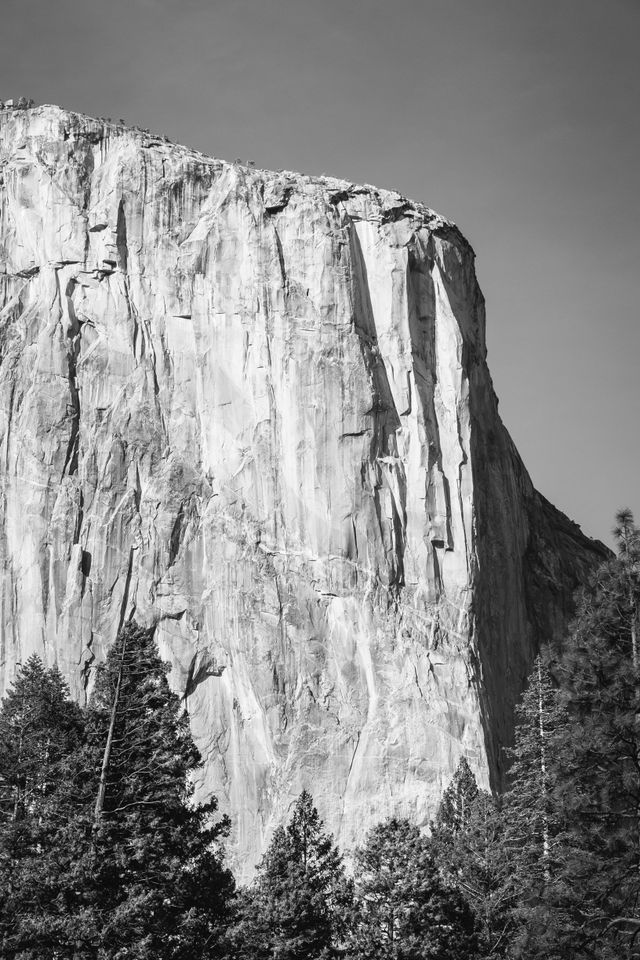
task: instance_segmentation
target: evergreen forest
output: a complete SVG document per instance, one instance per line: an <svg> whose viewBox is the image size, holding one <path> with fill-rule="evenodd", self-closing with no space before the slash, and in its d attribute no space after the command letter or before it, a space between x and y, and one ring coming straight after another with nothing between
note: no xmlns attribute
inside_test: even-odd
<svg viewBox="0 0 640 960"><path fill-rule="evenodd" d="M629 510L617 514L617 555L601 565L576 596L575 617L562 644L539 652L515 715L515 740L505 759L508 772L503 792L493 795L479 789L469 764L462 758L428 831L398 816L374 825L359 850L342 851L325 827L310 792L304 790L293 804L287 824L277 828L249 886L239 886L225 862L224 846L230 825L213 800L204 806L194 803L193 775L202 764L182 701L172 692L151 631L128 622L97 672L89 703L83 709L73 701L61 673L33 656L21 667L0 708L0 957L4 960L470 960L485 958L540 960L615 960L640 956L640 533Z"/></svg>

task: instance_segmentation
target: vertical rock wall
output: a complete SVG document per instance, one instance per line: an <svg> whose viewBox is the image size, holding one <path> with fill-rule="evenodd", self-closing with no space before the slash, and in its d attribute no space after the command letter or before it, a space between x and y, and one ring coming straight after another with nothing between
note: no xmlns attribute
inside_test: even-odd
<svg viewBox="0 0 640 960"><path fill-rule="evenodd" d="M127 617L152 625L182 693L205 761L199 790L216 793L234 819L234 855L246 869L303 785L313 792L321 813L346 847L361 838L366 827L394 810L426 824L462 753L485 786L500 774L499 747L510 735L512 708L539 642L563 630L572 588L603 551L537 495L499 418L485 358L483 300L475 279L473 252L454 226L430 210L393 193L330 179L269 173L211 159L143 133L107 125L52 107L0 113L0 654L5 686L18 664L35 651L64 668L79 699L87 695L93 670Z"/></svg>

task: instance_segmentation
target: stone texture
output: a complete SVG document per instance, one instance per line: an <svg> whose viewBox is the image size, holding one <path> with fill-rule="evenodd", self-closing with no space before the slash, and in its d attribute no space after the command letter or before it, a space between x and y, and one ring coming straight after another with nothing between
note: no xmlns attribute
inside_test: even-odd
<svg viewBox="0 0 640 960"><path fill-rule="evenodd" d="M452 223L395 193L321 177L277 174L215 160L165 140L48 107L0 113L0 640L4 684L33 650L62 665L79 699L89 690L93 669L128 616L154 625L205 759L199 795L215 792L234 819L233 855L247 871L302 786L311 789L321 813L346 848L361 838L366 827L394 810L426 824L461 755L466 755L484 787L500 778L500 746L510 738L512 709L538 644L561 633L570 610L571 589L604 552L536 493L500 418L485 359L484 302L475 278L473 251Z"/></svg>

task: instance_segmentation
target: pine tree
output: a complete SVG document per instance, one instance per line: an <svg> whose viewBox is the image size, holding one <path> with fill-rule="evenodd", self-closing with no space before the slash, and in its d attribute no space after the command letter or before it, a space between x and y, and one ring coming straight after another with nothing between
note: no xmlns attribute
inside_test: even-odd
<svg viewBox="0 0 640 960"><path fill-rule="evenodd" d="M504 827L500 803L487 792L480 790L466 759L462 758L451 782L445 791L433 825L430 841L431 853L447 880L459 889L471 907L479 926L479 955L490 957L503 956L510 942L514 927L512 913L514 902L514 893L510 885L511 869L510 856L505 844Z"/></svg>
<svg viewBox="0 0 640 960"><path fill-rule="evenodd" d="M447 837L453 839L460 831L465 829L468 824L473 806L478 796L479 792L475 777L465 757L461 757L451 782L444 792L438 810L434 826L434 832L440 834L443 840Z"/></svg>
<svg viewBox="0 0 640 960"><path fill-rule="evenodd" d="M563 881L566 864L571 855L566 842L566 811L558 792L558 778L564 759L568 729L568 717L559 688L553 682L546 659L538 655L516 713L515 745L509 752L512 762L509 772L510 788L504 797L505 841L511 859L511 874L506 886L513 899L512 917L518 933L513 937L517 954L533 958L567 958L575 955L575 926L571 900Z"/></svg>
<svg viewBox="0 0 640 960"><path fill-rule="evenodd" d="M473 805L466 829L457 835L454 846L454 855L458 864L458 885L474 912L480 926L481 956L498 957L506 955L513 939L515 926L513 912L518 895L511 884L512 870L512 855L505 841L505 823L500 799L481 791Z"/></svg>
<svg viewBox="0 0 640 960"><path fill-rule="evenodd" d="M638 645L638 629L640 625L640 532L635 524L632 512L627 508L623 508L616 513L616 525L613 531L617 543L622 576L626 590L628 626L631 649L631 658L633 671L636 682L640 682L640 653Z"/></svg>
<svg viewBox="0 0 640 960"><path fill-rule="evenodd" d="M347 941L347 955L354 960L376 957L380 960L425 960L432 957L441 960L468 960L476 955L477 939L475 920L471 910L456 885L444 879L432 855L429 840L421 836L419 830L407 820L392 818L374 828L369 834L363 847L357 851L355 861L355 908L351 931Z"/></svg>
<svg viewBox="0 0 640 960"><path fill-rule="evenodd" d="M98 673L90 706L86 713L86 734L83 749L75 754L55 798L63 815L37 862L32 864L29 912L22 919L16 944L21 948L20 958L135 958L139 960L178 960L222 953L222 926L232 889L231 875L223 868L217 847L226 824L212 822L216 801L202 807L193 806L190 776L201 761L190 734L188 718L167 683L167 666L159 658L151 632L130 623L124 628Z"/></svg>
<svg viewBox="0 0 640 960"><path fill-rule="evenodd" d="M516 709L516 724L515 745L509 752L512 762L509 772L511 787L505 798L506 811L511 823L510 839L519 854L531 886L541 890L550 882L555 862L555 840L559 832L558 811L554 789L553 772L556 768L566 734L567 716L561 702L560 691L553 682L542 656L538 656L520 703Z"/></svg>
<svg viewBox="0 0 640 960"><path fill-rule="evenodd" d="M342 935L342 926L350 899L350 886L345 877L342 859L331 836L325 831L310 794L305 789L297 800L289 824L276 830L258 869L254 884L241 894L238 921L233 932L235 956L249 960L305 960L329 956Z"/></svg>
<svg viewBox="0 0 640 960"><path fill-rule="evenodd" d="M16 822L35 815L57 784L61 761L79 745L83 724L80 708L70 699L67 685L56 667L46 669L39 657L34 654L20 670L0 709L0 823Z"/></svg>
<svg viewBox="0 0 640 960"><path fill-rule="evenodd" d="M565 885L572 890L579 907L584 950L599 957L640 956L640 679L638 661L638 626L640 603L640 535L629 510L619 511L615 532L619 555L600 566L579 599L578 611L561 662L562 679L570 721L559 786L569 812L567 839L573 853L564 873Z"/></svg>
<svg viewBox="0 0 640 960"><path fill-rule="evenodd" d="M80 708L70 699L68 689L56 666L47 670L38 656L32 656L20 670L0 709L0 956L8 958L15 955L19 941L19 929L23 918L29 915L35 873L52 831L61 820L56 795L60 782L66 775L69 758L80 748L84 724Z"/></svg>

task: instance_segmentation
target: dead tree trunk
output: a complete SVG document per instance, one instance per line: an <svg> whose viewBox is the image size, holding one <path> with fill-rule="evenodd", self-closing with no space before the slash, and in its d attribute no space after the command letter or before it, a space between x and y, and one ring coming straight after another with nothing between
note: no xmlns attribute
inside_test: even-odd
<svg viewBox="0 0 640 960"><path fill-rule="evenodd" d="M125 630L123 634L121 655L113 701L111 711L109 728L104 751L99 784L94 813L94 827L98 825L103 814L107 780L118 708L123 675L127 636Z"/></svg>

